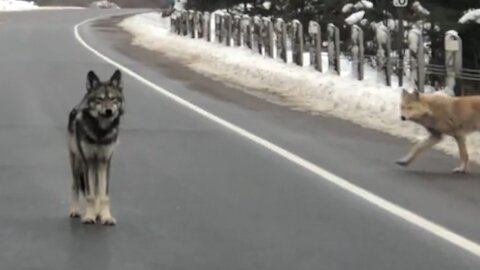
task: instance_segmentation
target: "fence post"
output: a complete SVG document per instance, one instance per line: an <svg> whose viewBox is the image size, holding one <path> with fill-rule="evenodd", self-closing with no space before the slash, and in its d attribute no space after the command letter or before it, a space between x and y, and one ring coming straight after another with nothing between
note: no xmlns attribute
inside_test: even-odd
<svg viewBox="0 0 480 270"><path fill-rule="evenodd" d="M310 53L311 57L310 58L316 69L317 70L321 72L323 71L322 58L321 45L322 41L321 34L321 28L318 22L312 21L310 21L308 30L310 37L313 42L314 46L311 47Z"/></svg>
<svg viewBox="0 0 480 270"><path fill-rule="evenodd" d="M186 31L185 35L190 37L190 39L193 35L192 36L193 31L193 27L192 23L193 19L193 12L192 10L188 10L187 12L186 10Z"/></svg>
<svg viewBox="0 0 480 270"><path fill-rule="evenodd" d="M252 49L256 52L262 54L260 55L264 55L264 47L262 35L263 29L262 25L262 21L259 16L254 16L252 21L253 25L252 32L253 32L253 36Z"/></svg>
<svg viewBox="0 0 480 270"><path fill-rule="evenodd" d="M359 80L363 80L364 76L364 45L363 43L364 39L363 30L357 25L352 25L351 30L352 50L351 48L352 56L352 74Z"/></svg>
<svg viewBox="0 0 480 270"><path fill-rule="evenodd" d="M264 17L262 22L263 24L264 39L267 39L264 42L268 50L268 55L272 58L276 58L276 47L274 31L272 22L270 18L268 18Z"/></svg>
<svg viewBox="0 0 480 270"><path fill-rule="evenodd" d="M445 51L445 60L446 76L445 83L446 89L451 95L455 95L456 77L461 73L462 65L462 40L456 31L450 30L445 33L444 43Z"/></svg>
<svg viewBox="0 0 480 270"><path fill-rule="evenodd" d="M328 46L329 70L334 70L338 74L340 75L341 68L340 63L340 58L339 29L334 24L330 23L329 23L327 27L328 37Z"/></svg>
<svg viewBox="0 0 480 270"><path fill-rule="evenodd" d="M199 37L200 21L199 14L201 14L197 11L196 10L193 14L193 34L192 34L194 39L198 39Z"/></svg>
<svg viewBox="0 0 480 270"><path fill-rule="evenodd" d="M286 25L284 20L278 17L275 21L275 28L274 28L276 36L276 52L277 56L281 56L279 57L285 61L283 62L287 62L287 37L288 39Z"/></svg>
<svg viewBox="0 0 480 270"><path fill-rule="evenodd" d="M375 27L375 34L378 47L376 56L377 74L377 79L382 82L386 83L387 86L391 86L392 65L391 60L391 36L389 31L387 27L382 23L378 23Z"/></svg>
<svg viewBox="0 0 480 270"><path fill-rule="evenodd" d="M186 31L186 11L181 11L180 19L179 21L179 25L180 33L179 34L184 36Z"/></svg>
<svg viewBox="0 0 480 270"><path fill-rule="evenodd" d="M241 45L241 39L242 35L241 22L242 20L240 16L239 15L235 15L233 18L233 30L232 34L234 41L233 46L237 46L240 47Z"/></svg>
<svg viewBox="0 0 480 270"><path fill-rule="evenodd" d="M208 12L204 12L203 17L203 38L207 41L211 40L210 39L210 13Z"/></svg>
<svg viewBox="0 0 480 270"><path fill-rule="evenodd" d="M249 38L249 27L251 19L250 18L248 15L243 15L241 19L240 34L240 45L241 47L245 47L248 42Z"/></svg>
<svg viewBox="0 0 480 270"><path fill-rule="evenodd" d="M225 36L224 40L225 39L226 46L233 46L233 41L232 43L233 38L232 33L233 26L233 22L232 15L230 14L225 14L223 18L224 18L225 31L224 32Z"/></svg>
<svg viewBox="0 0 480 270"><path fill-rule="evenodd" d="M423 37L420 29L416 28L412 28L408 33L408 45L410 53L410 83L417 87L419 92L424 92L425 76L425 61L424 52Z"/></svg>
<svg viewBox="0 0 480 270"><path fill-rule="evenodd" d="M222 43L222 33L223 27L222 23L223 19L223 15L221 14L216 14L216 21L215 25L216 29L216 42L221 43Z"/></svg>
<svg viewBox="0 0 480 270"><path fill-rule="evenodd" d="M293 32L292 37L293 37L293 41L292 41L295 60L295 63L300 66L303 66L304 61L303 57L304 45L303 30L303 26L300 22L299 20L293 20L292 23Z"/></svg>
<svg viewBox="0 0 480 270"><path fill-rule="evenodd" d="M253 16L250 20L248 30L248 34L249 48L254 51L257 50L255 49L257 45L255 41L255 20Z"/></svg>

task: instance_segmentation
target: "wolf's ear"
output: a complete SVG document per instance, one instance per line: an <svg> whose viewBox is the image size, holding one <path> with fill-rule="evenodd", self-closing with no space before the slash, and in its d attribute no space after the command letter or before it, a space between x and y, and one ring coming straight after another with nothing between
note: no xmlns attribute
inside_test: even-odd
<svg viewBox="0 0 480 270"><path fill-rule="evenodd" d="M401 95L402 93L402 97L408 96L409 94L409 92L404 88L403 87L402 91Z"/></svg>
<svg viewBox="0 0 480 270"><path fill-rule="evenodd" d="M90 70L87 75L86 87L87 91L90 91L96 87L97 87L98 84L100 84L100 81L98 77L95 73L95 72Z"/></svg>
<svg viewBox="0 0 480 270"><path fill-rule="evenodd" d="M122 75L120 71L120 70L117 69L114 73L110 79L110 84L115 87L121 90L122 90Z"/></svg>

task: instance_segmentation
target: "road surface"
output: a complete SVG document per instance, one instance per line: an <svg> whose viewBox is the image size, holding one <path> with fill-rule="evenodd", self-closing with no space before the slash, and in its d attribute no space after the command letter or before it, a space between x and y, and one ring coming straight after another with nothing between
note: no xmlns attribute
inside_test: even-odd
<svg viewBox="0 0 480 270"><path fill-rule="evenodd" d="M115 68L84 48L74 36L73 28L78 22L104 14L126 12L97 10L23 12L2 14L0 28L0 83L0 269L246 269L299 270L372 269L480 269L480 261L478 257L350 193L255 143L174 102L129 76L124 77L127 107L120 137L121 142L113 159L111 187L112 212L118 222L116 227L86 226L67 218L70 180L66 143L66 127L68 111L84 95L85 75L92 68L103 78L110 76ZM232 87L194 73L158 53L153 53L130 45L130 36L115 27L118 18L89 23L79 28L80 35L92 47L158 85L224 119L276 144L389 201L414 212L475 242L480 242L480 184L478 167L471 175L455 176L449 173L458 161L435 151L428 152L409 169L397 168L393 161L407 151L408 142L325 116L312 116L267 103Z"/></svg>

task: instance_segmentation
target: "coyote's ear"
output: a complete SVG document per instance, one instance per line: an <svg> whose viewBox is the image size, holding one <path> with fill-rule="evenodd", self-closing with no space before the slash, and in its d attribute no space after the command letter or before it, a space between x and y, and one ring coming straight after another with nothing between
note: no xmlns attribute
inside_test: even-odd
<svg viewBox="0 0 480 270"><path fill-rule="evenodd" d="M90 70L87 75L86 88L88 92L96 88L100 82L99 78L98 77L95 73L94 71Z"/></svg>
<svg viewBox="0 0 480 270"><path fill-rule="evenodd" d="M120 71L120 70L117 69L114 73L110 79L110 84L115 87L121 90L122 90L122 75Z"/></svg>
<svg viewBox="0 0 480 270"><path fill-rule="evenodd" d="M410 95L409 94L409 93L404 87L402 90L402 93L401 93L403 97L406 96Z"/></svg>

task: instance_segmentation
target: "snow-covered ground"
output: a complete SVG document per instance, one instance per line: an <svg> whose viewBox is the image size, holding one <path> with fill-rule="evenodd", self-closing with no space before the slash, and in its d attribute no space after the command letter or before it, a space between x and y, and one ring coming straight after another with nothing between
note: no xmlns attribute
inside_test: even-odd
<svg viewBox="0 0 480 270"><path fill-rule="evenodd" d="M28 1L10 0L0 0L0 11L12 11L27 10L36 9L39 7L32 1Z"/></svg>
<svg viewBox="0 0 480 270"><path fill-rule="evenodd" d="M22 11L35 10L42 10L63 9L83 9L80 7L65 7L59 6L55 7L55 6L42 7L38 6L35 2L31 1L13 0L0 0L0 12Z"/></svg>
<svg viewBox="0 0 480 270"><path fill-rule="evenodd" d="M151 50L158 51L181 62L196 71L218 79L240 85L252 89L258 89L258 96L267 98L272 96L281 97L282 104L301 110L315 114L320 113L327 113L337 117L351 121L365 127L385 132L395 136L416 140L427 135L423 128L409 122L400 122L399 105L401 89L397 87L396 78L392 78L394 86L388 87L377 81L376 72L366 65L365 80L360 82L352 77L350 63L346 58L341 59L342 71L340 76L328 71L327 55L323 55L323 61L324 73L319 73L311 67L300 67L293 64L286 64L278 59L271 59L252 52L246 48L228 47L219 44L207 42L203 40L195 40L170 33L169 26L169 18L161 18L160 13L147 13L128 18L121 22L120 26L135 35L133 43ZM480 163L480 137L475 134L469 137L469 149L472 160ZM457 156L457 147L452 139L448 138L435 147L447 153ZM392 161L400 157L392 156Z"/></svg>

